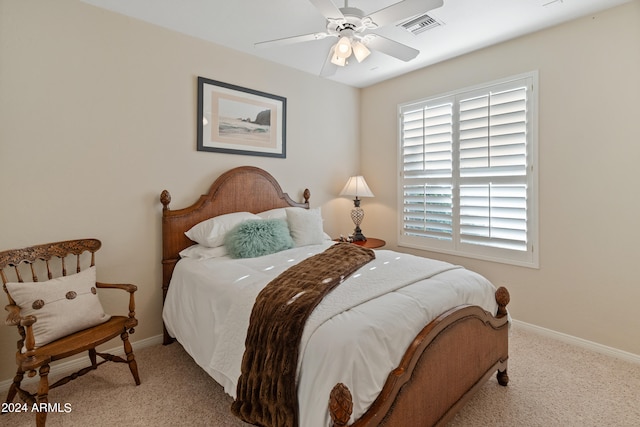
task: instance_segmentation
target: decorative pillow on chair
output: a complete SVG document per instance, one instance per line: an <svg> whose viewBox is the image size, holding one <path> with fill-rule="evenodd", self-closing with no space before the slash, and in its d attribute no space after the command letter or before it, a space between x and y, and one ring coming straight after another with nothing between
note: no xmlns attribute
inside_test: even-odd
<svg viewBox="0 0 640 427"><path fill-rule="evenodd" d="M38 320L32 325L35 339L35 347L40 347L57 339L73 333L108 321L111 316L105 313L97 294L96 283L96 270L94 266L79 273L54 279L44 282L6 283L6 287L11 297L20 308L22 316L34 315Z"/></svg>
<svg viewBox="0 0 640 427"><path fill-rule="evenodd" d="M279 219L260 219L258 220L250 220L243 222L227 233L224 243L229 255L233 258L251 258L266 255L294 247L294 243L289 231L286 221Z"/></svg>
<svg viewBox="0 0 640 427"><path fill-rule="evenodd" d="M212 248L223 245L225 236L232 228L245 221L251 219L259 219L259 217L249 212L233 212L235 213L226 214L211 218L195 225L184 234L190 239L204 246Z"/></svg>

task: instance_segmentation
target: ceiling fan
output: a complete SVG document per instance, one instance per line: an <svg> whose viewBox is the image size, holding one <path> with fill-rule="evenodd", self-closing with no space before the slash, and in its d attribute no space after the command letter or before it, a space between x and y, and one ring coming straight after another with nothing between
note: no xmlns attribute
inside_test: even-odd
<svg viewBox="0 0 640 427"><path fill-rule="evenodd" d="M348 6L348 0L345 0L345 7L339 8L330 0L309 0L327 20L326 31L260 42L254 45L261 47L276 46L323 39L329 37L336 37L339 39L332 47L319 75L324 76L329 76L334 74L339 66L345 66L349 57L354 56L358 62L363 61L370 53L370 48L406 62L411 60L418 55L419 51L411 47L374 33L371 31L399 21L405 20L439 7L443 6L443 0L404 0L367 15L360 9Z"/></svg>

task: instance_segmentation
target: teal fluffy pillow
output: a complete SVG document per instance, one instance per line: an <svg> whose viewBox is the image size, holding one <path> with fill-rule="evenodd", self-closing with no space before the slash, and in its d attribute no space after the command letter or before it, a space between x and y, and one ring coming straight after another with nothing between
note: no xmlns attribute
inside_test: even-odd
<svg viewBox="0 0 640 427"><path fill-rule="evenodd" d="M248 220L238 225L226 234L224 243L229 255L233 258L252 258L270 254L294 247L294 243L288 228L287 222L281 219L263 219L259 220Z"/></svg>

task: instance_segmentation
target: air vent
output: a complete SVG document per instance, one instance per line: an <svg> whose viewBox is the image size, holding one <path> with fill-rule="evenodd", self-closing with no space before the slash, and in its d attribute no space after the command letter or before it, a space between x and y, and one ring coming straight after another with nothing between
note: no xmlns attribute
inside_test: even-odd
<svg viewBox="0 0 640 427"><path fill-rule="evenodd" d="M416 35L417 35L425 31L442 25L443 24L427 14L423 14L404 23L399 25L399 26Z"/></svg>

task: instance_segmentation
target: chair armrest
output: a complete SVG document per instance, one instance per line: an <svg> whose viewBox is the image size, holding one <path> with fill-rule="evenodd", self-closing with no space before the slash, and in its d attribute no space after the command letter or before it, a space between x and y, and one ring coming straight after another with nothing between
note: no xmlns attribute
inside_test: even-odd
<svg viewBox="0 0 640 427"><path fill-rule="evenodd" d="M128 315L130 319L135 319L135 301L134 294L137 290L137 286L130 284L116 284L96 282L96 287L104 289L120 289L129 292L129 313ZM133 328L131 328L129 333L133 333Z"/></svg>
<svg viewBox="0 0 640 427"><path fill-rule="evenodd" d="M30 326L37 321L36 317L32 315L24 317L20 316L20 307L14 304L9 305L5 306L5 310L9 312L5 324L9 326L17 326L19 325L25 327Z"/></svg>
<svg viewBox="0 0 640 427"><path fill-rule="evenodd" d="M97 288L110 289L120 289L126 291L130 293L133 293L137 291L137 287L136 285L128 284L119 284L105 283L97 282L96 285Z"/></svg>
<svg viewBox="0 0 640 427"><path fill-rule="evenodd" d="M11 304L4 307L9 312L5 324L9 326L18 326L22 337L20 341L18 341L18 352L24 344L26 351L25 356L33 358L33 351L35 347L35 339L32 326L37 320L36 316L31 315L23 317L20 314L20 307L14 304ZM28 375L31 377L35 375L35 371L30 371Z"/></svg>

